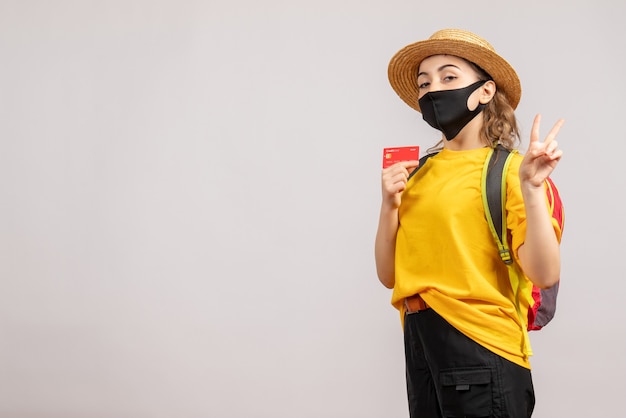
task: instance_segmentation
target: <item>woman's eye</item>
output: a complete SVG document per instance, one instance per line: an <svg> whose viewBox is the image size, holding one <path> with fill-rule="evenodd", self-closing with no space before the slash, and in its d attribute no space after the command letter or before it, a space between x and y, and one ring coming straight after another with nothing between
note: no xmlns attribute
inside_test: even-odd
<svg viewBox="0 0 626 418"><path fill-rule="evenodd" d="M450 75L448 76L446 76L442 79L445 81L451 81L457 78L456 76Z"/></svg>
<svg viewBox="0 0 626 418"><path fill-rule="evenodd" d="M418 88L420 88L420 89L428 87L428 85L431 83L427 82L423 82L420 84L418 84Z"/></svg>

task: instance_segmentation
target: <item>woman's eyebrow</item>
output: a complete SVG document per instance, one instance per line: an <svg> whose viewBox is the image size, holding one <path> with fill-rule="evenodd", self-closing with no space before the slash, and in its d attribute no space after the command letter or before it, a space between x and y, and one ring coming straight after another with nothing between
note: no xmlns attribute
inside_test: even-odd
<svg viewBox="0 0 626 418"><path fill-rule="evenodd" d="M461 69L457 66L453 64L444 64L437 69L437 72L441 72L442 71L448 67L453 67L459 70ZM422 76L423 75L428 75L428 73L424 71L418 73L418 77Z"/></svg>

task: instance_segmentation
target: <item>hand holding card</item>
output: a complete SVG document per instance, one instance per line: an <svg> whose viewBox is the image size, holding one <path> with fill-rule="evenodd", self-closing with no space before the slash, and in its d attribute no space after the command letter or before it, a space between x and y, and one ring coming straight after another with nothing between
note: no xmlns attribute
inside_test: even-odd
<svg viewBox="0 0 626 418"><path fill-rule="evenodd" d="M388 167L398 162L403 161L419 160L419 146L409 146L405 147L384 148L383 153L383 169Z"/></svg>

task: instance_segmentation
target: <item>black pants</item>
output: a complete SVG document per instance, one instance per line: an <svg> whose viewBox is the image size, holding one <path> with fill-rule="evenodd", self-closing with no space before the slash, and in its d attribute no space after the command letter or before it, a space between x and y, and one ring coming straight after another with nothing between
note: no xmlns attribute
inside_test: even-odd
<svg viewBox="0 0 626 418"><path fill-rule="evenodd" d="M407 314L405 318L405 346L407 387L410 418L454 418L458 417L527 418L531 416L535 401L531 374L529 370L497 355L476 343L455 329L432 309Z"/></svg>

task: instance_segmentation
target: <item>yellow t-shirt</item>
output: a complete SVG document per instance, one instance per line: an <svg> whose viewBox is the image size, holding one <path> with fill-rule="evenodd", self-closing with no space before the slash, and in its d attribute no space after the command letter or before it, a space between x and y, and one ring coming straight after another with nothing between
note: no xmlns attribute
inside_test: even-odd
<svg viewBox="0 0 626 418"><path fill-rule="evenodd" d="M445 149L435 156L428 159L424 165L407 183L399 210L399 226L396 241L395 284L391 303L404 315L404 299L419 293L434 310L459 331L491 351L523 367L530 368L529 360L530 348L524 345L525 319L518 316L506 267L500 258L484 214L481 191L482 168L488 153L488 147L465 151L453 151ZM506 199L507 227L512 238L512 247L515 259L519 248L523 243L526 231L525 212L518 174L522 156L514 154L508 170ZM561 232L555 221L555 230L559 241Z"/></svg>

